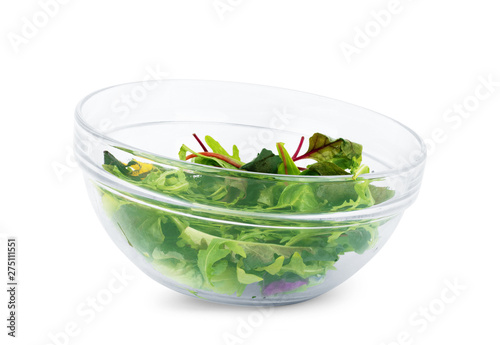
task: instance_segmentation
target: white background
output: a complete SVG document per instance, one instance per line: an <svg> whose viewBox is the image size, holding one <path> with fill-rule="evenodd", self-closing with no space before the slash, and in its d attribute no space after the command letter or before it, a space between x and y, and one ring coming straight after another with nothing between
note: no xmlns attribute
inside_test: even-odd
<svg viewBox="0 0 500 345"><path fill-rule="evenodd" d="M17 236L19 243L19 303L18 338L6 337L7 295L0 294L1 344L58 344L49 337L56 334L60 344L227 344L223 338L233 334L233 344L305 344L310 343L367 344L492 344L500 342L498 331L500 302L499 265L499 134L500 86L499 9L492 0L460 1L403 0L383 26L373 23L373 13L393 8L388 0L367 1L295 0L222 0L232 8L221 17L213 6L213 0L71 1L59 5L45 23L39 1L4 1L0 7L1 38L0 42L1 180L1 283L6 279L5 235ZM71 151L74 106L83 96L101 87L153 77L149 71L159 69L164 77L240 81L284 87L320 94L360 105L395 118L416 130L429 143L429 159L420 198L408 211L387 246L357 274L333 291L306 303L272 309L264 313L257 309L211 304L170 291L139 272L112 243L97 220L87 198L80 171L75 166ZM76 310L107 288L115 273L124 270L134 278L93 318L80 316ZM455 282L463 288L439 310L442 291ZM481 83L480 78L491 79L497 84L476 103L475 92ZM437 314L417 326L408 320L431 306ZM466 101L471 110L464 116L443 114ZM340 47L354 46L356 36L358 48L348 59ZM66 339L62 334L67 326L77 328L76 335ZM363 43L359 31L367 29L371 37ZM241 333L249 319L259 324ZM25 19L38 26L30 30Z"/></svg>

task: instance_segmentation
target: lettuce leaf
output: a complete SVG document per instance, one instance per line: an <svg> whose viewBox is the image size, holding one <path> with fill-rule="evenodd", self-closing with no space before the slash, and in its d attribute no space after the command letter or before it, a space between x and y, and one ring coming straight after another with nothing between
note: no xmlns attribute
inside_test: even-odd
<svg viewBox="0 0 500 345"><path fill-rule="evenodd" d="M321 282L327 272L335 269L335 263L348 253L362 254L377 243L380 221L370 220L325 224L324 230L313 230L306 228L309 224L301 221L291 221L288 228L278 228L262 219L249 219L223 212L224 208L239 209L255 212L292 213L343 212L363 209L386 201L394 196L394 192L377 181L366 180L359 175L370 171L360 165L362 146L343 139L333 140L317 132L310 138L308 151L293 161L282 143L277 143L278 155L264 148L254 160L244 165L240 160L238 148L234 146L231 155L209 135L205 139L212 152L197 153L183 144L178 156L183 161L190 155L196 163L231 169L214 174L200 174L195 171L169 168L168 163L149 155L122 150L135 156L127 163L120 162L109 151L104 152L104 169L116 177L137 186L193 203L202 203L222 211L217 217L226 222L213 221L148 207L147 202L175 210L176 204L163 205L158 201L142 199L138 196L130 196L146 203L132 201L116 194L113 190L99 187L105 212L131 246L144 256L158 272L188 289L211 291L216 293L241 296L248 285L260 286L262 296L298 292ZM284 181L270 176L253 174L252 178L241 179L233 171L238 167L227 162L241 162L240 169L268 174L307 175L329 176L354 174L350 177L314 182L300 177ZM301 173L294 161L306 158L316 159L316 163L310 165ZM136 157L148 157L143 163Z"/></svg>

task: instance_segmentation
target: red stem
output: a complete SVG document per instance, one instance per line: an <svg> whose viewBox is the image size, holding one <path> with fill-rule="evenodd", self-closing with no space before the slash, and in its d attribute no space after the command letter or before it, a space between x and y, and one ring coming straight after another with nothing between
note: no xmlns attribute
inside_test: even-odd
<svg viewBox="0 0 500 345"><path fill-rule="evenodd" d="M200 155L208 157L212 157L217 158L226 162L236 167L236 168L240 168L242 165L239 163L233 160L232 159L221 154L210 152L199 152L198 155ZM198 154L191 154L187 156L186 159L187 160L197 157L197 155Z"/></svg>
<svg viewBox="0 0 500 345"><path fill-rule="evenodd" d="M321 150L324 147L320 147L322 148L315 149L309 152L305 153L305 154L295 158L295 159L292 160L296 161L300 160L306 158L307 158L312 155L312 154L317 152Z"/></svg>
<svg viewBox="0 0 500 345"><path fill-rule="evenodd" d="M297 168L301 171L307 170L307 169L303 167L299 167Z"/></svg>
<svg viewBox="0 0 500 345"><path fill-rule="evenodd" d="M304 136L302 136L298 147L296 151L292 157L292 160L294 160L294 162L299 153L304 141Z"/></svg>
<svg viewBox="0 0 500 345"><path fill-rule="evenodd" d="M323 146L316 149L310 151L299 157L295 157L294 161L297 161L306 158L310 157L312 154L317 152L321 150L327 146L335 143L342 139L337 139L336 141L329 143Z"/></svg>
<svg viewBox="0 0 500 345"><path fill-rule="evenodd" d="M194 132L193 135L195 139L196 139L202 148L204 152L208 152L208 151L204 144L203 143Z"/></svg>

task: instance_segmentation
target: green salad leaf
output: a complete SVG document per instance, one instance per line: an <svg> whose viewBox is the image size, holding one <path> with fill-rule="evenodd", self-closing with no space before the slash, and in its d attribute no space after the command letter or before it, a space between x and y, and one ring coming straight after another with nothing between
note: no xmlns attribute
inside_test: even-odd
<svg viewBox="0 0 500 345"><path fill-rule="evenodd" d="M280 158L281 158L282 162L278 167L278 173L280 174L295 175L299 175L300 171L286 150L283 143L277 143L277 146Z"/></svg>
<svg viewBox="0 0 500 345"><path fill-rule="evenodd" d="M221 260L223 259L232 251L224 248L224 241L216 239L211 241L207 248L199 250L198 255L198 266L202 275L209 284L213 275L217 272L221 273L225 271L227 267L227 261L225 261L225 268L215 271L214 266L218 261L219 265Z"/></svg>
<svg viewBox="0 0 500 345"><path fill-rule="evenodd" d="M282 163L282 159L271 151L264 148L258 155L256 158L241 167L242 170L265 173L271 173L275 174L278 173L278 169L281 163Z"/></svg>
<svg viewBox="0 0 500 345"><path fill-rule="evenodd" d="M381 182L363 178L370 170L361 164L362 146L344 139L333 139L316 132L309 140L309 147L306 153L299 155L304 138L292 157L281 143L277 143L277 154L265 148L250 162L245 163L241 160L238 148L233 146L231 154L210 136L204 137L210 152L200 139L194 134L203 151L197 152L183 144L179 152L179 159L220 168L220 173L201 174L191 169L173 168L163 160L154 156L116 148L116 156L135 156L124 163L108 151L104 152L103 167L110 175L139 187L166 195L175 202L167 205L135 195L122 195L110 187L97 187L101 197L103 209L130 246L142 254L155 270L189 291L210 291L221 294L241 296L249 285L259 286L263 298L279 294L299 292L322 282L328 272L335 270L335 265L343 256L363 254L377 243L379 226L388 220L366 220L326 223L319 229L311 229L307 221L289 221L286 227L258 217L234 215L227 210L240 209L255 215L268 213L288 215L354 211L374 206L393 198L395 193ZM215 212L209 216L196 214L194 209L186 211L183 201L207 205ZM296 162L308 158L317 161L304 168L297 166ZM235 173L239 170L257 172L250 178L242 178ZM297 175L282 181L271 174ZM307 176L336 176L336 179L314 179Z"/></svg>
<svg viewBox="0 0 500 345"><path fill-rule="evenodd" d="M233 154L231 155L214 139L210 136L206 135L205 140L208 145L213 151L215 153L221 154L225 156L230 157L240 162L239 151L236 145L233 146Z"/></svg>
<svg viewBox="0 0 500 345"><path fill-rule="evenodd" d="M319 162L330 162L336 165L342 169L349 169L352 171L359 167L362 157L362 147L360 144L354 143L348 140L340 138L334 140L327 136L316 132L309 140L309 147L306 153L295 159L298 160L308 158L314 159Z"/></svg>
<svg viewBox="0 0 500 345"><path fill-rule="evenodd" d="M331 162L326 161L322 161L308 166L308 169L302 172L301 175L309 175L322 176L343 175L349 175L346 171L335 164Z"/></svg>

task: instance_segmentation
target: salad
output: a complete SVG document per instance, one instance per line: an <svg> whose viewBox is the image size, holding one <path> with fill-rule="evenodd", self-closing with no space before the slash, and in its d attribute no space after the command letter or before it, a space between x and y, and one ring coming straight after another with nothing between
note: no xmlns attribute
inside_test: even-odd
<svg viewBox="0 0 500 345"><path fill-rule="evenodd" d="M285 294L300 292L323 282L328 271L334 270L336 262L347 253L361 254L377 242L381 220L329 223L318 229L305 228L308 224L297 222L287 222L286 226L277 226L269 220L230 214L217 216L212 222L204 218L169 212L145 203L132 201L124 195L105 188L99 189L106 214L117 226L130 245L143 255L157 271L190 291L209 291L221 294L241 296L249 286L263 298ZM201 174L185 168L175 168L156 163L162 160L157 157L131 152L145 159L122 162L108 151L104 152L104 169L118 178L140 187L193 203L201 203L219 209L242 210L260 214L290 214L352 211L370 207L388 200L394 196L394 190L374 185L360 175L370 172L369 168L362 164L362 146L346 139L333 139L318 132L310 137L308 149L301 153L304 137L300 141L293 155L288 154L283 143L276 143L277 154L265 147L252 161L242 162L236 145L229 152L210 136L205 136L205 143L193 134L201 149L196 151L182 144L178 159L198 164L219 168L210 174ZM327 179L300 178L300 176L340 176L340 180L333 183ZM280 180L277 175L297 175L296 180ZM250 178L240 179L241 171L253 172Z"/></svg>

